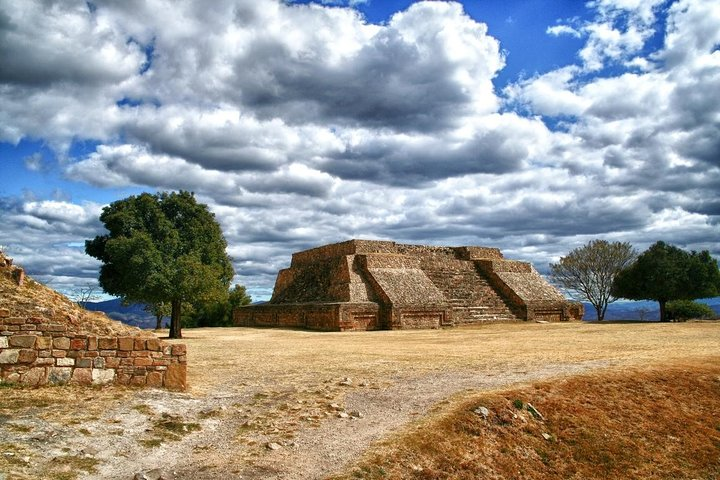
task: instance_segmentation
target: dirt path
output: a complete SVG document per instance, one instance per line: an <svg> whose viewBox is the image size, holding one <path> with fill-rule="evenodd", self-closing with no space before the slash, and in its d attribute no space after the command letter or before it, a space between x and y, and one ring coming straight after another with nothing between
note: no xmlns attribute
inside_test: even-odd
<svg viewBox="0 0 720 480"><path fill-rule="evenodd" d="M297 331L249 329L206 329L185 331L189 351L191 391L182 394L156 390L54 388L31 391L43 398L23 404L28 391L9 389L2 401L17 402L10 416L0 407L0 470L9 478L76 478L131 479L136 472L160 469L176 478L283 479L318 479L351 465L375 441L407 427L462 392L502 388L509 385L610 367L617 368L719 354L720 350L720 323L690 323L669 325L616 325L556 324L487 325L482 328L407 332L321 333Z"/></svg>

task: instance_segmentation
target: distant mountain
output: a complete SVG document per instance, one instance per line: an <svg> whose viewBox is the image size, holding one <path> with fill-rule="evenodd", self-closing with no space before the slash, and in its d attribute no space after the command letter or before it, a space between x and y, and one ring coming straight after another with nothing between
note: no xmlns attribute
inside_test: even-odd
<svg viewBox="0 0 720 480"><path fill-rule="evenodd" d="M133 304L125 307L119 298L101 302L88 302L86 306L87 310L104 312L111 318L133 326L145 329L154 329L156 325L155 317L144 310L144 304ZM659 321L659 307L657 302L649 301L616 301L608 306L605 319L610 320ZM701 299L696 301L709 305L720 317L720 297ZM584 303L585 309L583 320L591 321L597 319L594 307L588 303ZM253 305L267 303L263 301L253 302ZM169 322L169 318L162 321Z"/></svg>
<svg viewBox="0 0 720 480"><path fill-rule="evenodd" d="M96 302L89 302L84 306L87 310L103 312L111 318L122 322L126 324L145 329L154 329L156 325L156 320L154 316L144 310L144 304L132 304L127 306L123 305L121 299L113 299L108 301Z"/></svg>
<svg viewBox="0 0 720 480"><path fill-rule="evenodd" d="M651 301L632 301L620 300L608 305L605 317L606 320L612 320L659 321L659 306L657 302ZM704 303L708 305L715 311L716 315L720 316L720 297L695 300L700 303ZM583 320L596 320L597 316L594 308L591 304L583 302L585 307L585 312Z"/></svg>

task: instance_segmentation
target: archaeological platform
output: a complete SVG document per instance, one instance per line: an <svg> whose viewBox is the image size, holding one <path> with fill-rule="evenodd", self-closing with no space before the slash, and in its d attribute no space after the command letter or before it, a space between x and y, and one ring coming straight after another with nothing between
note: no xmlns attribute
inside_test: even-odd
<svg viewBox="0 0 720 480"><path fill-rule="evenodd" d="M244 307L234 310L234 323L239 326L285 327L330 331L432 328L490 322L546 321L581 320L583 312L582 304L567 301L559 291L542 278L530 263L505 259L499 249L475 246L445 247L401 244L388 241L350 240L294 253L290 267L279 272L271 299L268 303Z"/></svg>

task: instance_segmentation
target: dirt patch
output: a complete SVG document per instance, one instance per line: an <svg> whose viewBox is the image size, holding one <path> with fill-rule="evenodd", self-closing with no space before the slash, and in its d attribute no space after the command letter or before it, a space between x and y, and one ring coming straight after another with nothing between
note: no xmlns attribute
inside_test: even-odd
<svg viewBox="0 0 720 480"><path fill-rule="evenodd" d="M371 444L401 429L413 429L429 414L468 394L607 368L617 372L643 365L663 365L682 359L707 356L720 351L720 323L691 323L681 324L598 325L594 324L519 324L432 331L337 333L232 328L187 330L182 342L188 345L190 391L184 393L111 387L84 389L69 387L31 389L3 388L0 392L0 470L9 478L69 478L130 479L136 472L158 468L175 473L177 478L213 478L262 479L322 478L350 467Z"/></svg>

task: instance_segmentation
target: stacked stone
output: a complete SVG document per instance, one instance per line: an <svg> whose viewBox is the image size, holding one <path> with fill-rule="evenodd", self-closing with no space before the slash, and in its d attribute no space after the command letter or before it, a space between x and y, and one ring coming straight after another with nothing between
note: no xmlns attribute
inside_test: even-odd
<svg viewBox="0 0 720 480"><path fill-rule="evenodd" d="M36 386L48 384L70 384L95 385L113 383L138 386L163 387L173 389L184 389L186 385L186 346L181 344L170 344L154 337L144 336L100 336L76 333L69 330L66 325L49 322L45 319L35 317L25 318L12 316L9 310L0 308L0 381Z"/></svg>

